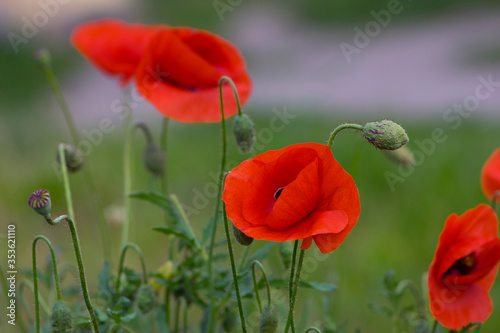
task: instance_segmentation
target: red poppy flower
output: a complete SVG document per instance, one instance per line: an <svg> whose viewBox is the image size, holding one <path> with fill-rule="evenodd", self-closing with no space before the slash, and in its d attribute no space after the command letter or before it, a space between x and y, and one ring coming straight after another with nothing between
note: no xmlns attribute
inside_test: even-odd
<svg viewBox="0 0 500 333"><path fill-rule="evenodd" d="M152 36L162 27L158 26L147 26L139 24L127 24L118 20L108 19L83 24L77 27L73 32L71 37L71 41L75 48L79 51L92 63L97 67L108 74L120 76L124 86L133 76L140 62L141 57Z"/></svg>
<svg viewBox="0 0 500 333"><path fill-rule="evenodd" d="M236 48L229 42L209 32L187 28L173 28L162 30L155 34L142 56L136 75L136 82L139 92L155 106L159 112L170 118L183 122L217 122L221 120L219 88L219 81L222 76L227 76L234 80L242 105L248 100L252 89L252 85L250 77L246 70L244 59ZM228 117L237 113L237 107L232 89L229 85L225 84L223 89L224 107L225 116Z"/></svg>
<svg viewBox="0 0 500 333"><path fill-rule="evenodd" d="M84 24L76 28L72 35L72 44L95 65L106 73L120 76L122 84L126 84L134 77L139 92L165 116L183 122L217 122L221 120L219 89L219 81L222 76L229 76L236 85L241 105L244 105L249 98L252 88L252 83L242 56L234 45L218 36L205 31L182 27L178 28L171 28L164 26L148 26L137 24L129 24L116 20L103 20ZM225 84L223 89L224 113L227 118L237 113L237 108L233 91L229 85Z"/></svg>
<svg viewBox="0 0 500 333"><path fill-rule="evenodd" d="M313 239L322 253L328 253L334 250L340 245L357 222L360 212L360 206L358 190L352 178L334 158L328 146L314 143L294 144L280 150L266 152L242 163L230 172L226 178L223 196L228 216L236 227L249 237L280 242L303 239L301 249L309 248Z"/></svg>
<svg viewBox="0 0 500 333"><path fill-rule="evenodd" d="M495 193L500 191L500 147L489 157L484 166L482 170L481 179L482 188L485 193L487 197L492 198ZM500 201L500 195L496 198Z"/></svg>
<svg viewBox="0 0 500 333"><path fill-rule="evenodd" d="M433 262L431 263L428 275L428 283L431 312L440 323L449 329L458 330L467 325L474 322L484 322L492 312L492 303L489 295L489 291L495 279L500 259L500 239L498 235L498 223L496 215L493 209L487 205L482 204L460 216L454 214L450 215L440 236L438 245Z"/></svg>

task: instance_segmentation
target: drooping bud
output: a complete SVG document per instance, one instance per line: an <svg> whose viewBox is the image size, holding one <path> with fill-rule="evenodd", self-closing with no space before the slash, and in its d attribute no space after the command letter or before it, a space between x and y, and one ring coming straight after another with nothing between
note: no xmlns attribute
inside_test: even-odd
<svg viewBox="0 0 500 333"><path fill-rule="evenodd" d="M233 122L233 133L237 144L240 150L244 153L248 153L252 150L256 135L254 125L250 118L245 114L240 115L235 115Z"/></svg>
<svg viewBox="0 0 500 333"><path fill-rule="evenodd" d="M51 321L52 332L57 333L69 333L73 332L73 323L72 314L70 309L66 302L62 301L57 301L52 310Z"/></svg>
<svg viewBox="0 0 500 333"><path fill-rule="evenodd" d="M401 164L405 166L411 166L415 164L415 158L413 153L406 145L402 147L395 150L384 150L384 152L389 158L397 163Z"/></svg>
<svg viewBox="0 0 500 333"><path fill-rule="evenodd" d="M278 325L278 317L277 312L273 304L270 306L265 306L261 315L259 323L259 333L274 333L277 331Z"/></svg>
<svg viewBox="0 0 500 333"><path fill-rule="evenodd" d="M366 123L362 130L363 135L371 144L380 149L385 150L395 150L408 143L409 139L404 129L398 124L392 121L388 120L381 120L383 121L372 122Z"/></svg>
<svg viewBox="0 0 500 333"><path fill-rule="evenodd" d="M166 157L164 151L158 145L151 141L147 143L143 151L143 162L146 169L155 177L161 177L165 171Z"/></svg>
<svg viewBox="0 0 500 333"><path fill-rule="evenodd" d="M293 246L293 242L287 241L289 242L280 242L279 245L279 252L283 263L285 267L286 270L290 267L292 259Z"/></svg>
<svg viewBox="0 0 500 333"><path fill-rule="evenodd" d="M235 237L235 238L238 242L239 243L244 246L248 246L251 245L254 239L253 238L246 235L241 231L234 226L234 223L233 226L233 233Z"/></svg>
<svg viewBox="0 0 500 333"><path fill-rule="evenodd" d="M50 194L48 190L44 189L38 189L31 194L28 201L29 206L35 210L35 212L45 217L46 218L50 218L51 204Z"/></svg>
<svg viewBox="0 0 500 333"><path fill-rule="evenodd" d="M78 171L82 169L84 163L84 159L83 156L74 145L64 144L64 153L66 165L67 169L69 173L73 173ZM60 163L60 157L58 152L56 158L58 163Z"/></svg>
<svg viewBox="0 0 500 333"><path fill-rule="evenodd" d="M155 297L153 289L151 285L149 284L142 284L139 289L138 291L137 298L137 305L139 309L143 314L147 313L152 309L153 309L155 302Z"/></svg>

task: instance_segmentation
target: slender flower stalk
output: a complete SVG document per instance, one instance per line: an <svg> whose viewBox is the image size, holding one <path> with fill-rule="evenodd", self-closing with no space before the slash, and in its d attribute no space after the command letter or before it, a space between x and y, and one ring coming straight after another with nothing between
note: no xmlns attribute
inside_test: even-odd
<svg viewBox="0 0 500 333"><path fill-rule="evenodd" d="M234 285L239 311L242 330L243 333L246 333L246 327L244 314L240 295L239 286L237 275L234 258L231 239L230 237L229 226L228 220L226 212L225 203L223 203L223 217L226 235L226 238L228 247L228 251L230 259ZM269 295L270 298L270 292ZM268 291L269 293L269 288Z"/></svg>
<svg viewBox="0 0 500 333"><path fill-rule="evenodd" d="M30 280L24 279L19 282L18 287L18 298L25 310L26 314L28 318L28 322L35 321L32 315L32 312L24 295L24 287L26 287L34 294L34 284ZM46 316L49 317L51 312L50 309L42 295L38 295L39 300L39 304ZM16 323L19 323L20 330L23 332L27 332L27 330L24 321L20 319L21 320L16 320Z"/></svg>
<svg viewBox="0 0 500 333"><path fill-rule="evenodd" d="M136 244L132 243L127 243L122 249L120 257L118 274L117 277L117 281L115 289L115 296L117 300L119 298L119 294L120 282L121 281L120 277L123 271L125 256L129 248L133 249L138 255L140 259L143 275L143 283L146 284L148 283L148 277L144 258L142 252L138 246Z"/></svg>
<svg viewBox="0 0 500 333"><path fill-rule="evenodd" d="M164 117L162 121L161 131L160 136L160 145L166 157L167 155L168 131L169 119L169 118ZM161 179L161 189L164 196L167 197L168 195L168 177L167 173L168 169L166 165L165 167L165 171L162 176ZM168 158L167 161L168 163Z"/></svg>
<svg viewBox="0 0 500 333"><path fill-rule="evenodd" d="M216 310L215 301L215 289L213 273L213 252L215 241L219 215L220 211L220 204L222 200L222 194L223 180L226 161L227 148L226 127L223 100L223 91L222 89L224 81L229 83L233 90L238 110L238 114L241 115L241 109L238 94L235 85L229 77L223 76L219 81L220 104L221 110L222 143L222 153L219 177L218 189L216 201L213 226L211 231L211 235L209 247L208 262L209 285L210 303L210 312L208 328L209 333L213 333Z"/></svg>
<svg viewBox="0 0 500 333"><path fill-rule="evenodd" d="M176 303L175 314L174 332L175 333L179 333L180 312L181 306L181 300L183 299L178 299Z"/></svg>
<svg viewBox="0 0 500 333"><path fill-rule="evenodd" d="M364 126L363 125L347 123L345 124L339 125L338 127L334 129L330 135L330 137L327 144L330 149L331 149L332 145L337 134L341 131L345 129L352 129L359 130L363 130Z"/></svg>
<svg viewBox="0 0 500 333"><path fill-rule="evenodd" d="M299 241L297 239L295 242L294 240L294 245L292 255L292 260L290 269L289 290L289 308L293 307L292 306L293 293L295 269L297 256L298 246ZM292 318L291 325L292 331L294 331L295 330L294 325L293 316Z"/></svg>
<svg viewBox="0 0 500 333"><path fill-rule="evenodd" d="M431 333L435 333L438 325L438 322L435 318L431 331Z"/></svg>
<svg viewBox="0 0 500 333"><path fill-rule="evenodd" d="M252 275L255 293L260 312L264 311L263 310L258 290L259 290L255 272L255 266L258 266L260 269L264 278L266 287L267 289L267 298L268 302L267 306L271 306L271 295L269 282L263 266L260 261L256 260L254 260L251 265L252 271Z"/></svg>
<svg viewBox="0 0 500 333"><path fill-rule="evenodd" d="M32 243L32 254L33 276L33 289L35 301L35 311L36 333L40 332L39 304L38 285L37 270L36 247L38 240L43 240L47 245L50 251L53 264L54 279L56 288L58 301L61 301L61 294L57 269L57 264L55 254L53 247L51 243L45 236L40 235L35 237Z"/></svg>
<svg viewBox="0 0 500 333"><path fill-rule="evenodd" d="M300 282L300 275L302 267L302 265L305 253L305 249L300 251L299 260L297 266L297 268L294 280L294 284L291 302L285 329L285 333L287 333L290 326L292 325L292 332L296 332L295 331L292 324L293 320L293 314L296 301L297 295L298 286Z"/></svg>
<svg viewBox="0 0 500 333"><path fill-rule="evenodd" d="M59 83L52 68L50 53L45 48L37 53L37 59L42 69L64 117L72 138L73 144L77 147L82 140L68 104L62 93ZM110 245L108 241L109 237L108 227L104 215L104 210L102 205L102 201L96 189L89 162L83 169L86 186L91 198L92 204L96 213L100 232L101 239L105 257L109 260L111 256L111 252Z"/></svg>

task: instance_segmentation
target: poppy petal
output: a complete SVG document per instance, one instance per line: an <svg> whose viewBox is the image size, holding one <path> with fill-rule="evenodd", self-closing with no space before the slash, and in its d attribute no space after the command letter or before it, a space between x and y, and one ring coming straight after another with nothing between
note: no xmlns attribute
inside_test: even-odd
<svg viewBox="0 0 500 333"><path fill-rule="evenodd" d="M483 167L481 174L481 185L483 190L487 197L491 199L494 193L500 191L500 148L493 152L493 153L488 159ZM498 198L500 202L500 195Z"/></svg>

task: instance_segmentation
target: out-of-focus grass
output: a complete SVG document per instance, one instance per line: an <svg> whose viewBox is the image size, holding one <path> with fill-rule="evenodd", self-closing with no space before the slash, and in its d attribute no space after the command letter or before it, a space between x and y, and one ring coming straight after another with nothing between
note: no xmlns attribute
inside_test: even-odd
<svg viewBox="0 0 500 333"><path fill-rule="evenodd" d="M479 111L455 131L439 118L425 120L412 120L399 116L386 115L401 123L410 135L409 148L420 150L418 143L430 139L432 130L438 127L445 131L448 140L435 146L435 151L425 157L410 175L392 191L386 180L385 172L398 173L398 167L353 131L343 131L334 142L333 155L354 177L360 192L362 211L358 224L338 250L330 254L310 275L310 280L337 284L339 288L330 295L334 305L333 316L341 323L347 323L350 333L359 326L362 332L389 332L390 320L371 314L367 306L369 301L384 302L381 279L385 271L392 268L399 278L408 278L419 284L433 257L438 237L447 216L452 213L460 214L486 200L480 190L479 177L482 165L491 152L499 146L499 119L482 117ZM0 131L1 146L0 183L0 207L1 233L6 232L6 224L17 224L18 267L29 267L31 258L30 245L34 236L44 234L64 250L59 262L74 262L69 233L62 226L50 227L27 206L27 198L34 189L41 187L51 190L54 214L65 213L64 193L52 167L57 143L68 138L66 128L57 124L51 125L49 120L53 113L49 113L44 117L38 113L22 121L17 117L4 117ZM168 168L171 192L176 193L184 205L197 208L200 213L190 216L195 230L200 235L202 227L212 213L214 201L211 197L206 204L198 198L194 201L197 191L203 193L206 184L213 183L211 175L217 173L220 154L220 124L201 124L191 125L174 123L169 132ZM330 130L344 121L363 122L374 119L364 116L333 112L321 115L289 107L288 112L297 116L282 130L257 141L261 146L258 153L300 142L326 142ZM122 203L122 132L118 130L105 136L103 142L94 148L88 159L104 206ZM83 254L91 288L96 288L98 271L104 263L95 215L91 208L82 175L71 175L72 187ZM166 258L166 238L152 231L150 227L163 224L163 212L145 202L133 202L131 239L143 249L149 270L155 270ZM140 152L144 139L137 134L134 150L135 160L133 190L149 189L149 177L141 167ZM302 312L301 307L309 297L313 298L310 324L322 319L320 293L300 290L298 315ZM274 116L270 110L253 115L258 131L269 127L270 119ZM120 227L113 224L111 239L115 269L118 255ZM500 312L496 307L489 321L481 332L493 333L500 324ZM249 157L237 152L233 139L229 137L229 161L237 163ZM282 275L282 267L273 255L265 265L271 272ZM500 288L497 282L492 291L493 302L500 303ZM153 130L158 137L158 121L150 121ZM139 268L134 258L128 265ZM260 247L265 241L256 241L254 247ZM219 237L224 235L220 228Z"/></svg>

